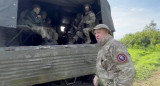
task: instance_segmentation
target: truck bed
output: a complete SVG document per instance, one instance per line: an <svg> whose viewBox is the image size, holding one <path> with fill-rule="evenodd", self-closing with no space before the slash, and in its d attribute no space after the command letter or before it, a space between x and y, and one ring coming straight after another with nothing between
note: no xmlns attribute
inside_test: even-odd
<svg viewBox="0 0 160 86"><path fill-rule="evenodd" d="M92 74L96 73L95 72L96 59L98 50L97 46L95 45L88 44L88 45L83 44L81 45L63 45L43 46L36 46L16 47L4 47L0 48L0 86L30 86L36 84L44 83L52 81L63 80L70 78L71 78Z"/></svg>

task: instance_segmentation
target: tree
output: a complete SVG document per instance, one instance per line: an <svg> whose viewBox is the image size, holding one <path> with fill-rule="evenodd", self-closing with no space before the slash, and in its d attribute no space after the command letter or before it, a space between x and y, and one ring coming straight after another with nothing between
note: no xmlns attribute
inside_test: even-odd
<svg viewBox="0 0 160 86"><path fill-rule="evenodd" d="M153 22L155 21L150 21L152 22L148 25L146 25L143 31L135 33L136 34L127 34L124 38L123 37L120 41L126 45L127 47L134 48L139 48L151 46L157 46L157 43L159 46L160 42L160 32L156 27L157 24Z"/></svg>

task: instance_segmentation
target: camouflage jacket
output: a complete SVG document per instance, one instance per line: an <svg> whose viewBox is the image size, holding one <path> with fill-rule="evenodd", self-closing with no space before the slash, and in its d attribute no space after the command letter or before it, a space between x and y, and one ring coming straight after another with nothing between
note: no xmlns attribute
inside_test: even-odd
<svg viewBox="0 0 160 86"><path fill-rule="evenodd" d="M85 25L86 23L86 27L94 27L95 26L95 22L96 18L94 12L90 11L88 12L86 12L85 15L82 20Z"/></svg>
<svg viewBox="0 0 160 86"><path fill-rule="evenodd" d="M73 29L72 27L72 33L76 33L78 31L82 31L82 28L80 24L82 19L75 18L73 22L72 21L72 25ZM76 26L78 29L75 29Z"/></svg>
<svg viewBox="0 0 160 86"><path fill-rule="evenodd" d="M117 41L113 39L111 35L107 35L99 44L100 44L101 48L98 53L96 68L97 70L97 75L102 82L104 86L132 86L132 84L134 80L135 74L136 76L136 71L133 65L131 57L126 48L122 43Z"/></svg>
<svg viewBox="0 0 160 86"><path fill-rule="evenodd" d="M42 19L37 17L38 15L33 11L31 11L26 14L26 18L25 19L27 20L26 24L32 27L33 26L39 26L41 24L42 20Z"/></svg>

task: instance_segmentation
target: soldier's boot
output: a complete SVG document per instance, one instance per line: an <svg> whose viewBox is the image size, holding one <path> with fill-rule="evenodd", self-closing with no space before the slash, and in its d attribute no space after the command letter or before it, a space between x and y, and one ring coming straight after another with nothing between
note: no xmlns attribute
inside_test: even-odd
<svg viewBox="0 0 160 86"><path fill-rule="evenodd" d="M48 45L58 45L58 44L56 40L51 39L48 41Z"/></svg>
<svg viewBox="0 0 160 86"><path fill-rule="evenodd" d="M42 45L48 45L48 43L49 43L47 38L44 38L42 42Z"/></svg>
<svg viewBox="0 0 160 86"><path fill-rule="evenodd" d="M53 45L58 45L57 41L53 41L53 43L52 41Z"/></svg>
<svg viewBox="0 0 160 86"><path fill-rule="evenodd" d="M91 41L89 31L89 29L83 29L83 31L86 37L87 41L84 43L89 44L91 43Z"/></svg>
<svg viewBox="0 0 160 86"><path fill-rule="evenodd" d="M74 39L73 39L69 41L68 44L73 44L77 41Z"/></svg>
<svg viewBox="0 0 160 86"><path fill-rule="evenodd" d="M43 45L56 45L59 44L55 41L48 40L47 38L44 38L42 44Z"/></svg>
<svg viewBox="0 0 160 86"><path fill-rule="evenodd" d="M91 43L91 41L90 37L87 37L87 41L84 43L89 44Z"/></svg>
<svg viewBox="0 0 160 86"><path fill-rule="evenodd" d="M85 43L88 44L92 43L91 42L91 41L90 37L89 32L85 32L84 35L85 33L86 39L87 39Z"/></svg>

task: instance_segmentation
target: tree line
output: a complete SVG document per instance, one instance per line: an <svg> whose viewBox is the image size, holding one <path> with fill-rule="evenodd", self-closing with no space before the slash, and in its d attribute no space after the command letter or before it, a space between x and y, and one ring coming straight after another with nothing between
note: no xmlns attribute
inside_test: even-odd
<svg viewBox="0 0 160 86"><path fill-rule="evenodd" d="M150 21L152 22L150 24L145 26L144 30L140 32L137 32L133 34L132 33L125 35L125 37L120 40L123 44L124 44L129 48L145 48L147 47L152 48L156 48L160 49L160 32L158 28L157 29L157 25L158 24L154 23L154 21Z"/></svg>

